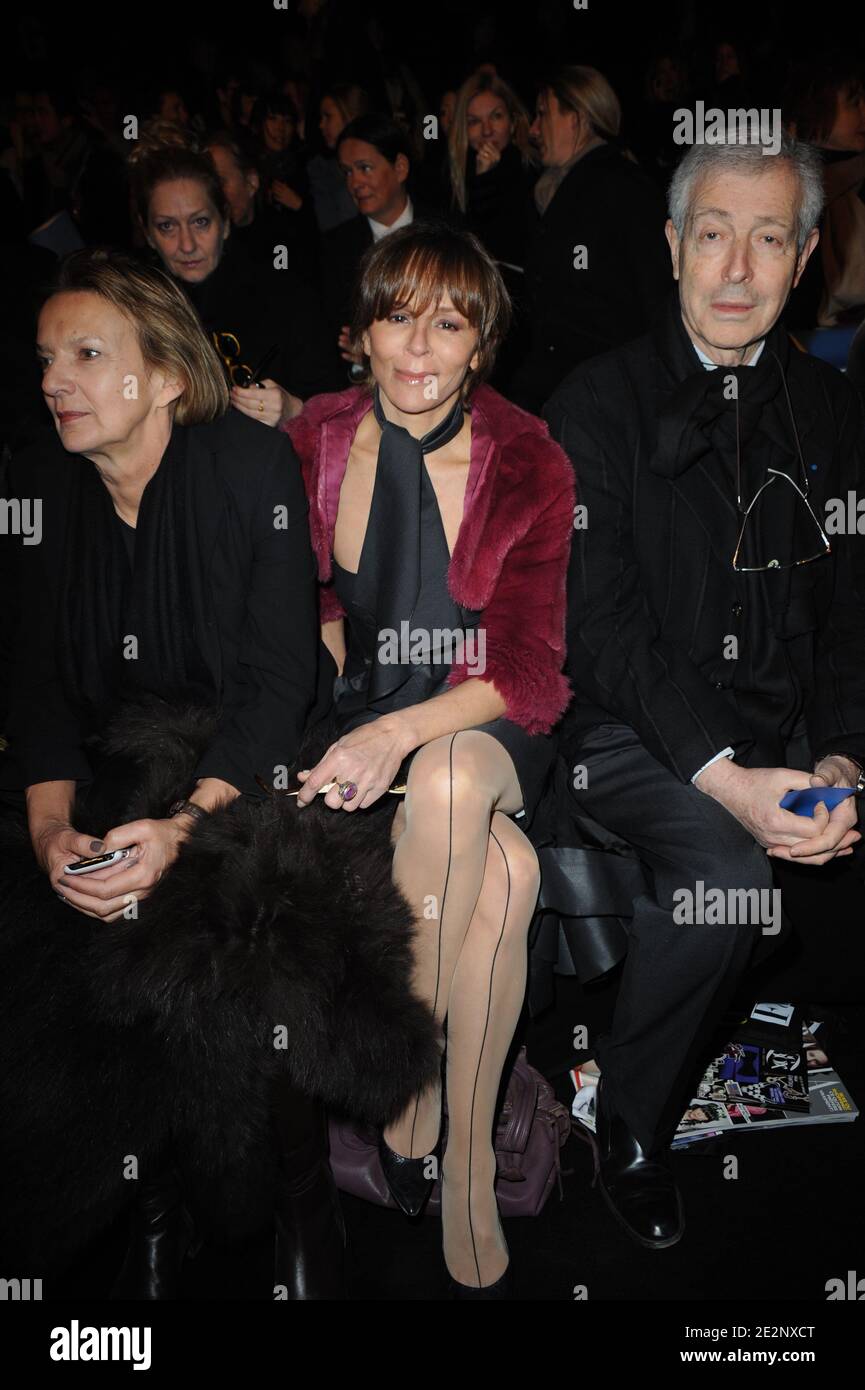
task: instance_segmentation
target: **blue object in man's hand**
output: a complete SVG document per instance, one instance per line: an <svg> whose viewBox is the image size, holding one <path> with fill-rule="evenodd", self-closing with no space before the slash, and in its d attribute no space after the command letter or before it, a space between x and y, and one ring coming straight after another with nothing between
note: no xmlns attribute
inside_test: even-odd
<svg viewBox="0 0 865 1390"><path fill-rule="evenodd" d="M853 788L825 787L812 787L788 792L780 803L781 808L799 815L813 818L816 805L822 801L830 812L847 797L854 795Z"/></svg>

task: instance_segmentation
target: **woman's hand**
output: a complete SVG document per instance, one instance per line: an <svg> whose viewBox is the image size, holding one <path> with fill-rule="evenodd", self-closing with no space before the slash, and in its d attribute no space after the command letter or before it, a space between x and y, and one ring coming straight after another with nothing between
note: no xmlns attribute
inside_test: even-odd
<svg viewBox="0 0 865 1390"><path fill-rule="evenodd" d="M297 799L299 806L306 806L313 800L319 788L330 781L337 784L325 794L325 803L332 808L350 811L369 806L387 792L403 760L415 745L407 736L403 726L397 721L383 716L352 731L332 744L316 766L297 775L303 784ZM354 798L345 802L339 795L338 784L348 781L356 783L358 790Z"/></svg>
<svg viewBox="0 0 865 1390"><path fill-rule="evenodd" d="M105 835L100 851L92 849L88 837L77 837L87 843L86 856L131 847L129 856L113 865L79 877L67 875L63 869L76 855L65 858L57 875L51 877L55 888L72 906L86 915L105 922L116 920L135 902L146 898L175 860L182 842L192 828L189 818L181 815L173 818L153 820L145 819L115 827Z"/></svg>
<svg viewBox="0 0 865 1390"><path fill-rule="evenodd" d="M294 418L303 409L303 402L284 389L274 380L266 378L261 384L254 384L248 387L232 386L230 393L232 405L255 420L272 427L276 426L282 421Z"/></svg>
<svg viewBox="0 0 865 1390"><path fill-rule="evenodd" d="M342 358L349 362L357 364L362 364L363 360L363 353L353 348L350 333L350 325L344 325L341 329L338 338L338 345Z"/></svg>
<svg viewBox="0 0 865 1390"><path fill-rule="evenodd" d="M47 874L55 892L59 892L58 881L67 864L79 859L92 856L102 851L92 848L97 842L91 836L77 832L68 822L51 821L44 824L32 837L34 853L40 866Z"/></svg>
<svg viewBox="0 0 865 1390"><path fill-rule="evenodd" d="M272 200L278 205L293 211L299 211L303 205L303 198L284 182L276 179L272 181L271 190Z"/></svg>
<svg viewBox="0 0 865 1390"><path fill-rule="evenodd" d="M492 141L485 141L478 147L476 155L476 171L479 175L487 172L500 161L501 153L497 146Z"/></svg>

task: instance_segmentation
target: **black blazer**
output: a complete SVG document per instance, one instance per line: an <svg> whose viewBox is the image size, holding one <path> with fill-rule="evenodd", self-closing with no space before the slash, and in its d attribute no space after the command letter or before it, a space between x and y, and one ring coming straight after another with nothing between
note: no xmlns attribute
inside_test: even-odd
<svg viewBox="0 0 865 1390"><path fill-rule="evenodd" d="M272 782L275 768L293 762L307 720L322 714L329 704L336 667L319 638L316 572L309 539L308 508L297 458L287 436L231 410L211 424L188 427L191 504L189 512L198 560L190 574L195 640L220 697L222 713L218 732L196 768L196 777L220 777L250 795L261 796L254 774ZM55 670L54 643L68 496L73 469L95 467L88 459L64 452L58 441L22 451L8 467L7 495L42 498L42 541L34 546L17 545L20 620L13 646L10 708L6 728L20 786L55 779L88 780L92 773L78 715L66 702ZM15 785L7 762L2 782Z"/></svg>
<svg viewBox="0 0 865 1390"><path fill-rule="evenodd" d="M669 250L664 235L665 199L648 176L609 142L584 154L563 180L542 217L534 212L526 269L525 293L531 341L529 355L513 384L513 398L525 408L538 412L557 385L577 363L628 341L648 329L653 311L673 285ZM574 265L576 246L586 246L586 266L577 270Z"/></svg>
<svg viewBox="0 0 865 1390"><path fill-rule="evenodd" d="M562 384L544 411L552 433L568 452L577 471L579 502L587 506L587 526L574 530L569 579L566 669L577 693L565 722L570 735L612 720L633 727L650 753L684 782L729 744L755 765L784 765L784 742L772 739L786 713L792 718L790 669L795 668L811 754L846 753L865 764L865 544L860 536L831 535L832 555L764 577L736 574L731 565L740 523L733 480L719 476L718 457L712 453L677 476L663 476L653 467L658 435L658 411L679 383L703 370L682 325L675 294L651 334L582 365ZM812 508L825 527L827 499L864 494L863 410L857 393L834 368L789 346L787 381L809 479ZM795 457L784 406L779 414L765 408L748 454L767 448ZM738 660L724 653L729 635L739 637ZM779 700L748 698L752 690ZM771 505L786 507L783 493Z"/></svg>

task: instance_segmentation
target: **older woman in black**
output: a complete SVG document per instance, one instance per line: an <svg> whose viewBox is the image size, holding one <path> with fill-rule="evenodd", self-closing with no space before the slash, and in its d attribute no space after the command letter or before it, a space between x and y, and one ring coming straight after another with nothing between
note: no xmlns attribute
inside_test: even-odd
<svg viewBox="0 0 865 1390"><path fill-rule="evenodd" d="M68 1027L68 1050L86 1060L68 1079L86 1096L62 1142L85 1156L92 1178L67 1177L86 1205L91 1185L115 1182L114 1164L98 1176L100 1150L117 1143L141 1155L158 1117L132 1112L120 1139L103 1112L122 1092L105 1051L153 1048L141 1030L114 1028L86 1058L81 1038L93 949L115 951L115 982L145 960L145 974L156 980L161 923L168 921L169 974L191 1000L241 940L223 925L207 937L220 904L207 908L192 930L204 952L190 951L185 929L220 862L233 858L250 887L235 915L249 915L254 950L267 950L272 876L260 883L244 845L262 834L260 774L270 781L296 758L306 723L329 706L334 667L318 638L314 572L300 472L287 439L226 409L228 395L219 364L184 296L164 273L103 252L80 252L67 260L38 320L42 388L63 448L16 459L17 489L41 497L42 544L22 550L21 614L3 771L10 786L10 756L25 796L32 851L56 895L78 915L62 922L26 858L0 857L8 886L17 861L33 887L5 913L2 974L29 980L19 1009L14 990L1 1008L25 1021L4 1025L5 1073L20 1056L36 1135L51 1131L41 1106L40 1074L56 1087L66 1059L45 1069L41 1059ZM277 1194L277 1282L291 1298L340 1297L343 1232L329 1167L322 1105L285 1081L298 1078L291 1059L276 1069L259 1042L250 1064L269 1082L284 1176ZM150 1167L142 1161L135 1234L119 1290L124 1297L171 1297L188 1235L180 1185L160 1139ZM139 730L136 777L157 784L177 726L197 745L178 798L153 812L111 820L97 840L75 793L100 785L114 806L128 806L112 721L134 706ZM216 1088L194 1099L192 1129L207 1127L210 1097L234 1084L225 1061L262 989L255 985L232 1024L222 1031L241 980L233 966L225 975L202 1046L216 1061ZM164 1024L140 1083L181 1045ZM85 875L74 871L78 860L119 853L118 860ZM117 931L101 947L78 925L86 919ZM203 740L189 723L188 706L208 709ZM27 931L59 942L59 956L46 957L40 940L27 945ZM58 994L47 966L59 959L70 967ZM211 869L199 853L209 833L218 837ZM160 1012L160 986L147 994L145 1014ZM174 919L166 891L185 884ZM162 1114L174 1101L157 1089L152 1102ZM4 1126L14 1112L4 1074ZM323 960L323 993L331 993L330 961ZM124 930L141 905L142 932ZM295 1058L306 1078L316 1059Z"/></svg>

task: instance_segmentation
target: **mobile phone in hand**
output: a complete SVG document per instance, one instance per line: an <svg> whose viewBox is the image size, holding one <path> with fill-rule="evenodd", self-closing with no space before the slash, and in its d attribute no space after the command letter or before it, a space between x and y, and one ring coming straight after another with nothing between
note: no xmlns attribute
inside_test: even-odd
<svg viewBox="0 0 865 1390"><path fill-rule="evenodd" d="M120 860L127 858L134 846L130 846L108 852L89 858L85 858L65 866L65 872L71 875L80 876L107 867Z"/></svg>

